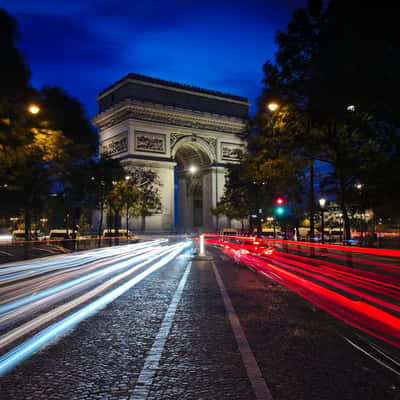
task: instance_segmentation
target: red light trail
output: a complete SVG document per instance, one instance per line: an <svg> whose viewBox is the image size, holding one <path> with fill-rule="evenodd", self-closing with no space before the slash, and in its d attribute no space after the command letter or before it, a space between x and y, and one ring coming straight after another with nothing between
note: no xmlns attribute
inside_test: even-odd
<svg viewBox="0 0 400 400"><path fill-rule="evenodd" d="M332 315L350 325L400 348L400 279L392 274L400 269L400 250L375 249L275 240L244 237L222 237L218 235L206 235L206 242L223 248L227 254L246 265L250 266L269 278L285 286ZM336 262L347 262L350 258L352 267L338 264ZM310 257L305 256L305 251L309 253ZM301 251L302 255L292 254ZM374 260L368 258L372 256Z"/></svg>

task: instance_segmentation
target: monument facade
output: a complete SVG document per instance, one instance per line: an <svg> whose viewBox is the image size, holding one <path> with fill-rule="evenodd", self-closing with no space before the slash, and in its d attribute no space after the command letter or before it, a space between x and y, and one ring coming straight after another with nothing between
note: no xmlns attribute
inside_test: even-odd
<svg viewBox="0 0 400 400"><path fill-rule="evenodd" d="M246 98L221 93L135 74L129 74L101 92L97 99L99 111L94 120L99 130L99 138L100 152L120 159L124 167L135 166L149 168L157 172L161 182L161 195L162 209L152 216L146 219L146 231L176 231L181 232L216 231L227 225L225 218L213 216L210 209L215 207L224 192L226 168L226 164L238 161L239 153L246 150L245 134L249 103ZM138 221L133 221L133 227L138 226Z"/></svg>

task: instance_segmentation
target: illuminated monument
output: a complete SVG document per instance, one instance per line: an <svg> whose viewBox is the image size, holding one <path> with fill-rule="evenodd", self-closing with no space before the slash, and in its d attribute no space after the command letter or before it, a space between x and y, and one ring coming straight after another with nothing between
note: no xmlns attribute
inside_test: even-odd
<svg viewBox="0 0 400 400"><path fill-rule="evenodd" d="M225 182L225 167L227 163L238 162L238 151L244 151L246 144L244 137L249 104L246 98L221 93L135 74L129 74L101 92L98 98L99 112L93 122L99 127L100 151L121 160L124 166L134 165L150 168L157 172L161 181L161 191L162 211L146 219L146 229L150 231L177 231L181 232L204 231L212 231L227 226L226 218L213 216L210 211L223 194ZM140 226L139 221L133 221L134 226Z"/></svg>

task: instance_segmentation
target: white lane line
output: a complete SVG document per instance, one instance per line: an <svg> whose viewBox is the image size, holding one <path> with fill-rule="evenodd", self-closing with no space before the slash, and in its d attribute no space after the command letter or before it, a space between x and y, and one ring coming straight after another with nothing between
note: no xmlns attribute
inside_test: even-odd
<svg viewBox="0 0 400 400"><path fill-rule="evenodd" d="M245 368L257 400L272 400L272 396L268 387L263 377L253 353L243 330L241 326L240 321L236 313L220 275L214 262L211 262L216 278L219 287L221 292L227 314L232 327Z"/></svg>
<svg viewBox="0 0 400 400"><path fill-rule="evenodd" d="M175 292L164 318L158 333L152 347L148 354L140 374L133 392L129 400L145 400L149 394L155 374L158 369L162 353L164 349L167 338L169 334L180 299L191 268L191 262L189 262L185 271Z"/></svg>

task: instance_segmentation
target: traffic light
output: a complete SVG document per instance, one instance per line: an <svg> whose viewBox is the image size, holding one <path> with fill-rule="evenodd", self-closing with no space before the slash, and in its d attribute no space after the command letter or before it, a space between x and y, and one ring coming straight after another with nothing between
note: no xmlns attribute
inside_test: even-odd
<svg viewBox="0 0 400 400"><path fill-rule="evenodd" d="M285 208L281 206L278 207L277 206L275 211L278 216L282 216L285 212Z"/></svg>
<svg viewBox="0 0 400 400"><path fill-rule="evenodd" d="M274 202L276 206L275 209L275 214L277 217L281 217L285 214L285 210L286 211L284 206L285 202L285 200L283 197L279 196L280 197L275 198Z"/></svg>

